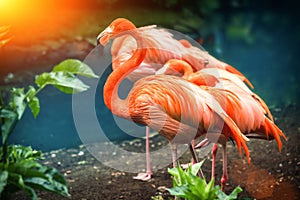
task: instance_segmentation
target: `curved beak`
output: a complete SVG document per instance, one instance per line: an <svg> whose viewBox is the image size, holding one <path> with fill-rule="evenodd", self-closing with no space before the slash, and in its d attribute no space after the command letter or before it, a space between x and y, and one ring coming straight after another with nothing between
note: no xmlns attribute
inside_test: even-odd
<svg viewBox="0 0 300 200"><path fill-rule="evenodd" d="M112 34L112 29L109 27L108 27L100 33L97 37L97 45L101 44L101 45L105 46L109 41L110 38Z"/></svg>

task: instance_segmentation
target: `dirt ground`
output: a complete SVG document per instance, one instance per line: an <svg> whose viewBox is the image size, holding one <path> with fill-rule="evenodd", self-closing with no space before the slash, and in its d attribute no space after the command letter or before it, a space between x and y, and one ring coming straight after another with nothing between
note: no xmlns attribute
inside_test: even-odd
<svg viewBox="0 0 300 200"><path fill-rule="evenodd" d="M242 186L243 192L239 194L239 199L300 199L300 177L299 173L300 163L299 148L298 144L300 135L300 124L299 120L300 115L299 106L295 105L291 105L284 108L271 109L278 125L286 134L288 138L288 142L283 142L282 152L279 152L275 141L265 141L252 139L248 144L252 161L249 165L244 158L239 155L235 147L229 144L228 146L229 174L229 181L226 188L226 192L229 193L238 185ZM43 192L38 193L39 199L52 200L65 200L69 199L76 200L115 199L142 200L148 200L155 196L160 196L164 199L171 199L171 195L165 189L172 187L171 177L167 172L167 167L154 172L152 179L145 182L132 179L136 174L118 171L105 166L92 156L85 147L81 146L76 149L68 149L53 151L45 154L45 159L43 163L57 168L66 177L71 197L69 198L62 197L55 194ZM120 146L130 150L144 149L144 141L140 140L132 142L124 141ZM218 184L222 173L221 153L219 150L217 155L216 184ZM210 177L210 155L208 155L208 159L203 166L203 170L207 177ZM166 141L159 136L151 137L152 144L161 145L166 144ZM113 162L127 162L122 160L114 160L114 152L108 151L101 153ZM181 163L188 162L190 158L188 151L180 159ZM12 199L19 200L23 200L27 199L23 193L19 193Z"/></svg>

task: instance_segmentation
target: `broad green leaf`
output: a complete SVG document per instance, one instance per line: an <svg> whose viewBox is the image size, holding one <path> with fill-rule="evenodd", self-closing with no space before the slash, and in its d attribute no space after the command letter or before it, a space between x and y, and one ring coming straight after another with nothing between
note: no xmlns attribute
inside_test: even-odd
<svg viewBox="0 0 300 200"><path fill-rule="evenodd" d="M25 93L25 97L28 103L36 94L36 89L34 87L30 85L26 94Z"/></svg>
<svg viewBox="0 0 300 200"><path fill-rule="evenodd" d="M178 177L179 175L178 169L176 168L168 168L168 173L172 175L173 176Z"/></svg>
<svg viewBox="0 0 300 200"><path fill-rule="evenodd" d="M14 112L10 110L6 109L1 109L0 112L0 116L3 120L4 121L1 126L2 138L2 144L6 143L7 139L12 131L13 127L17 120L17 114Z"/></svg>
<svg viewBox="0 0 300 200"><path fill-rule="evenodd" d="M195 181L196 183L192 185L193 184L189 185L190 187L191 192L201 199L205 199L205 196L204 191L206 186L206 182L205 179L200 179L202 178L197 177L197 181Z"/></svg>
<svg viewBox="0 0 300 200"><path fill-rule="evenodd" d="M74 75L68 72L65 72L59 71L57 72L43 73L36 78L36 84L40 87L44 87L49 84L52 85L61 91L68 94L77 93L82 92L90 88L86 85Z"/></svg>
<svg viewBox="0 0 300 200"><path fill-rule="evenodd" d="M202 166L205 161L205 160L204 158L201 162L195 163L195 164L191 166L191 173L196 176L197 175L199 170L200 170Z"/></svg>
<svg viewBox="0 0 300 200"><path fill-rule="evenodd" d="M167 188L167 189L170 193L170 194L175 196L182 197L184 198L186 194L187 192L188 194L188 187L187 185L184 185L180 186L171 188Z"/></svg>
<svg viewBox="0 0 300 200"><path fill-rule="evenodd" d="M55 72L61 71L68 72L73 73L71 74L76 74L90 78L97 78L99 77L95 74L94 73L90 67L84 63L78 60L74 59L68 59L64 61L55 66L52 71Z"/></svg>
<svg viewBox="0 0 300 200"><path fill-rule="evenodd" d="M43 178L37 177L33 177L31 178L27 178L23 181L27 184L34 188L39 189L45 189L45 190L60 194L61 195L66 196L70 196L69 192L68 194L68 190L66 186L66 185L60 183L56 181L50 179L48 180Z"/></svg>
<svg viewBox="0 0 300 200"><path fill-rule="evenodd" d="M26 94L25 93L25 98L32 113L35 118L36 118L39 113L40 109L40 106L38 97L35 96L37 93L36 89L32 86L29 86L29 88Z"/></svg>
<svg viewBox="0 0 300 200"><path fill-rule="evenodd" d="M209 193L213 188L214 184L214 179L211 179L209 183L207 185L205 189L205 193Z"/></svg>
<svg viewBox="0 0 300 200"><path fill-rule="evenodd" d="M8 176L8 172L7 171L4 171L0 172L0 195L4 189L5 185L6 187Z"/></svg>
<svg viewBox="0 0 300 200"><path fill-rule="evenodd" d="M60 183L65 184L67 183L63 175L58 172L55 168L47 168L46 175L52 177L52 179Z"/></svg>
<svg viewBox="0 0 300 200"><path fill-rule="evenodd" d="M40 107L39 100L35 95L29 102L28 104L30 109L31 109L32 115L33 113L34 118L36 118L40 111Z"/></svg>
<svg viewBox="0 0 300 200"><path fill-rule="evenodd" d="M220 189L216 191L216 194L219 199L226 200L232 200L237 199L238 195L242 190L242 188L240 188L239 186L237 187L228 195L227 195L219 188Z"/></svg>
<svg viewBox="0 0 300 200"><path fill-rule="evenodd" d="M16 117L16 113L10 110L6 109L1 109L0 112L0 117L3 118L12 118Z"/></svg>
<svg viewBox="0 0 300 200"><path fill-rule="evenodd" d="M29 186L25 185L23 179L21 175L16 173L9 173L10 184L11 184L17 187L21 190L25 191L31 198L31 200L37 200L37 196L34 190L34 189Z"/></svg>
<svg viewBox="0 0 300 200"><path fill-rule="evenodd" d="M238 194L243 191L241 187L237 186L239 187L237 187L230 193L228 197L229 197L228 200L238 199L237 198Z"/></svg>
<svg viewBox="0 0 300 200"><path fill-rule="evenodd" d="M22 119L21 118L24 112L26 107L26 103L24 101L25 96L24 92L24 88L13 88L12 91L12 98L10 104L10 105L18 115L18 119Z"/></svg>
<svg viewBox="0 0 300 200"><path fill-rule="evenodd" d="M178 185L181 185L186 184L187 180L186 182L186 176L184 171L181 167L179 163L178 164L178 168L177 166L178 172L178 176L179 174L178 179Z"/></svg>

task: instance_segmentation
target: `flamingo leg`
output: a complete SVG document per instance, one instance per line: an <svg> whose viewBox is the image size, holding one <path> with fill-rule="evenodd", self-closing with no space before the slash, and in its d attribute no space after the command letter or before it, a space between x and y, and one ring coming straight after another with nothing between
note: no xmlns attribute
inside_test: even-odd
<svg viewBox="0 0 300 200"><path fill-rule="evenodd" d="M189 144L189 148L192 155L192 157L194 161L194 162L198 163L198 161L194 148L194 140ZM198 176L203 179L204 177L204 175L201 169L201 167L198 172Z"/></svg>
<svg viewBox="0 0 300 200"><path fill-rule="evenodd" d="M213 146L212 151L212 164L211 175L211 179L214 179L215 175L215 171L216 157L217 152L218 148L218 144L216 142Z"/></svg>
<svg viewBox="0 0 300 200"><path fill-rule="evenodd" d="M194 157L196 157L196 155L195 151L194 153L195 154L194 156L192 152L191 149L190 150L192 154L192 159L191 163L183 164L181 164L181 166L183 169L187 169L189 166L189 165L193 165L198 162L197 159L197 157L195 161ZM195 148L195 144L196 140L192 140L191 144L189 145L193 145L192 146L193 152Z"/></svg>
<svg viewBox="0 0 300 200"><path fill-rule="evenodd" d="M146 147L146 173L139 173L137 176L133 177L134 179L146 181L150 179L151 179L152 174L150 160L150 129L147 125L146 130L146 145L145 143Z"/></svg>
<svg viewBox="0 0 300 200"><path fill-rule="evenodd" d="M222 143L222 148L223 164L223 174L221 180L221 187L222 191L224 191L226 183L228 179L227 163L226 145L226 143L224 143L223 145Z"/></svg>
<svg viewBox="0 0 300 200"><path fill-rule="evenodd" d="M192 141L190 145L190 151L193 151L195 153L192 153L192 165L193 165L198 162L198 160L196 156L196 154L194 150L195 146L195 142L197 141L193 140Z"/></svg>
<svg viewBox="0 0 300 200"><path fill-rule="evenodd" d="M178 156L177 155L177 144L170 143L170 145L172 153L172 159L173 167L176 168L177 166L177 160Z"/></svg>

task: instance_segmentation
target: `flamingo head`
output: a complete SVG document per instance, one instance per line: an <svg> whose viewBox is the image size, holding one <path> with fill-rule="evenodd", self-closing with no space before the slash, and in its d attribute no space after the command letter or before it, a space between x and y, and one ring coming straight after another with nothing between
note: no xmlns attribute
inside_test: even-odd
<svg viewBox="0 0 300 200"><path fill-rule="evenodd" d="M112 38L117 35L123 32L135 29L136 28L134 24L128 20L124 18L117 18L103 31L98 35L97 40L97 44L100 44L104 46L109 42L110 38Z"/></svg>

